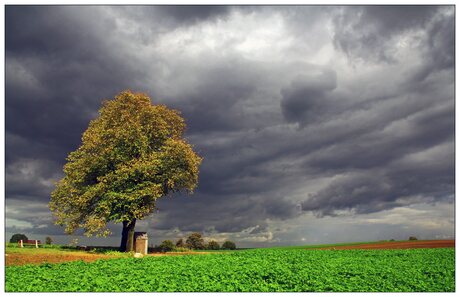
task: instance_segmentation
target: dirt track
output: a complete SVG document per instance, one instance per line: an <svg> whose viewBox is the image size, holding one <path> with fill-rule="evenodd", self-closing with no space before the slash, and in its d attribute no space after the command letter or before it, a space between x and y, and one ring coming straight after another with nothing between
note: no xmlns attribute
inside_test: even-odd
<svg viewBox="0 0 460 297"><path fill-rule="evenodd" d="M344 246L337 246L333 247L321 248L322 250L325 249L343 250L348 249L402 249L425 248L436 248L455 247L455 240L416 240L418 241L398 242L384 242L372 244L363 244Z"/></svg>
<svg viewBox="0 0 460 297"><path fill-rule="evenodd" d="M57 263L73 261L82 260L86 262L90 262L95 261L99 259L105 259L116 258L119 256L113 256L101 254L91 254L83 252L62 252L56 253L48 252L43 252L35 254L15 253L7 253L5 256L5 266L17 265L34 264L53 263ZM179 253L153 253L147 255L149 256L176 256L194 254L204 254L207 252L183 252Z"/></svg>
<svg viewBox="0 0 460 297"><path fill-rule="evenodd" d="M16 265L34 264L51 263L56 263L67 262L71 261L82 260L86 262L91 262L100 259L105 259L114 258L114 256L91 254L76 253L68 252L69 253L61 254L44 253L36 254L28 254L12 253L6 254L5 259L5 266Z"/></svg>

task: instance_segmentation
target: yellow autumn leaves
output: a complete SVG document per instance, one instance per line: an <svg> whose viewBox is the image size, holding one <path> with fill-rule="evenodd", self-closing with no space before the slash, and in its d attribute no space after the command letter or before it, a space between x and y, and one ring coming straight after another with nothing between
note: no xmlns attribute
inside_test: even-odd
<svg viewBox="0 0 460 297"><path fill-rule="evenodd" d="M64 226L69 234L82 227L87 235L109 235L106 225L110 221L119 222L145 218L155 209L155 202L159 198L178 191L193 192L198 182L199 167L203 159L195 153L192 146L183 138L186 125L179 112L162 105L152 105L149 97L144 94L136 94L125 90L112 100L105 101L99 111L99 117L91 121L88 128L83 134L81 147L69 154L64 170L65 177L56 184L56 188L51 195L50 208L56 218L56 223Z"/></svg>

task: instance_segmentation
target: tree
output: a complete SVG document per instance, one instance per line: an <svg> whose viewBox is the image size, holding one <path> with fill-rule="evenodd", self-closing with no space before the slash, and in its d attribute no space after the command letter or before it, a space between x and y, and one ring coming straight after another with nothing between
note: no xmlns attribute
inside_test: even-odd
<svg viewBox="0 0 460 297"><path fill-rule="evenodd" d="M175 246L177 247L181 247L181 248L185 247L185 244L182 238L181 237L178 241L177 239Z"/></svg>
<svg viewBox="0 0 460 297"><path fill-rule="evenodd" d="M186 243L186 245L190 248L200 250L198 249L203 249L205 248L204 239L203 239L201 234L199 233L193 233L187 238Z"/></svg>
<svg viewBox="0 0 460 297"><path fill-rule="evenodd" d="M10 242L11 243L17 243L21 240L23 240L23 242L27 241L28 239L26 235L22 234L15 234L11 237Z"/></svg>
<svg viewBox="0 0 460 297"><path fill-rule="evenodd" d="M213 240L210 240L207 246L208 251L209 250L219 250L220 248L220 247L219 243Z"/></svg>
<svg viewBox="0 0 460 297"><path fill-rule="evenodd" d="M166 252L171 251L174 249L174 245L172 241L170 240L164 240L160 245L159 247L162 252Z"/></svg>
<svg viewBox="0 0 460 297"><path fill-rule="evenodd" d="M236 248L236 246L234 242L230 241L225 241L222 246L222 249L229 250L235 250Z"/></svg>
<svg viewBox="0 0 460 297"><path fill-rule="evenodd" d="M414 236L410 236L409 239L411 241L416 240L418 239Z"/></svg>
<svg viewBox="0 0 460 297"><path fill-rule="evenodd" d="M133 251L133 238L136 221L144 218L156 210L156 200L179 191L193 193L198 181L199 166L202 159L193 150L192 146L184 140L183 135L186 127L185 122L178 111L170 109L163 105L152 105L149 97L143 94L135 94L129 91L124 91L111 100L104 101L97 118L91 121L87 130L83 133L81 146L75 151L70 153L64 168L64 177L57 184L51 195L50 208L56 218L56 224L63 226L68 234L73 234L78 228L83 228L86 236L107 236L111 233L107 226L108 222L122 223L123 227L120 247L121 251Z"/></svg>
<svg viewBox="0 0 460 297"><path fill-rule="evenodd" d="M47 245L51 245L53 241L51 237L47 237L45 238L45 242Z"/></svg>

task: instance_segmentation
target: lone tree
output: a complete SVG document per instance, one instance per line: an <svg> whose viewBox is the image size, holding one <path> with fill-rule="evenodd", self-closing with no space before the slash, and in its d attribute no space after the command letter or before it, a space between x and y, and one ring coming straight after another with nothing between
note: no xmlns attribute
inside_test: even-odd
<svg viewBox="0 0 460 297"><path fill-rule="evenodd" d="M185 244L182 238L181 237L178 241L177 239L175 246L177 247L181 247L181 248L185 247Z"/></svg>
<svg viewBox="0 0 460 297"><path fill-rule="evenodd" d="M47 237L45 238L45 242L47 245L51 245L53 241L51 237Z"/></svg>
<svg viewBox="0 0 460 297"><path fill-rule="evenodd" d="M173 250L175 246L174 247L174 243L170 240L164 240L160 245L159 247L162 252L168 252Z"/></svg>
<svg viewBox="0 0 460 297"><path fill-rule="evenodd" d="M11 243L17 243L21 240L23 240L23 242L27 241L28 239L26 235L22 234L15 234L11 237L10 242Z"/></svg>
<svg viewBox="0 0 460 297"><path fill-rule="evenodd" d="M86 236L107 236L111 233L107 226L108 222L122 223L123 227L120 247L120 251L133 251L133 238L136 221L144 218L156 210L156 200L179 191L193 192L198 182L199 167L202 158L195 153L191 145L186 142L183 136L186 125L179 112L162 105L152 105L150 99L147 95L124 91L111 100L104 101L97 118L91 121L87 130L83 133L81 146L75 151L69 154L64 170L64 178L59 181L51 195L49 206L56 218L56 224L63 226L68 234L72 234L79 228L83 228Z"/></svg>
<svg viewBox="0 0 460 297"><path fill-rule="evenodd" d="M230 241L225 241L222 246L222 249L229 250L235 250L236 248L236 244L234 242Z"/></svg>
<svg viewBox="0 0 460 297"><path fill-rule="evenodd" d="M200 250L205 249L204 239L203 239L201 234L196 232L197 233L193 233L187 238L186 243L187 247L188 247L191 249Z"/></svg>
<svg viewBox="0 0 460 297"><path fill-rule="evenodd" d="M207 249L210 250L219 250L220 248L220 247L219 243L213 240L211 240L207 245Z"/></svg>

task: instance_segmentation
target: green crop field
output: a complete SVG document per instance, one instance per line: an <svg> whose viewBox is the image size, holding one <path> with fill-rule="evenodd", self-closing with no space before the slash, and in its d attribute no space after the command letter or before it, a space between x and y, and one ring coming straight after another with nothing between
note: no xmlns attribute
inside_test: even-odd
<svg viewBox="0 0 460 297"><path fill-rule="evenodd" d="M43 291L88 291L111 292L125 291L156 292L172 291L177 292L197 292L202 291L225 292L322 292L326 291L341 292L451 292L455 290L455 252L453 248L433 249L383 250L334 250L270 249L255 249L229 253L162 257L122 258L85 263L81 261L56 264L13 266L6 267L6 292L27 291L34 292Z"/></svg>

